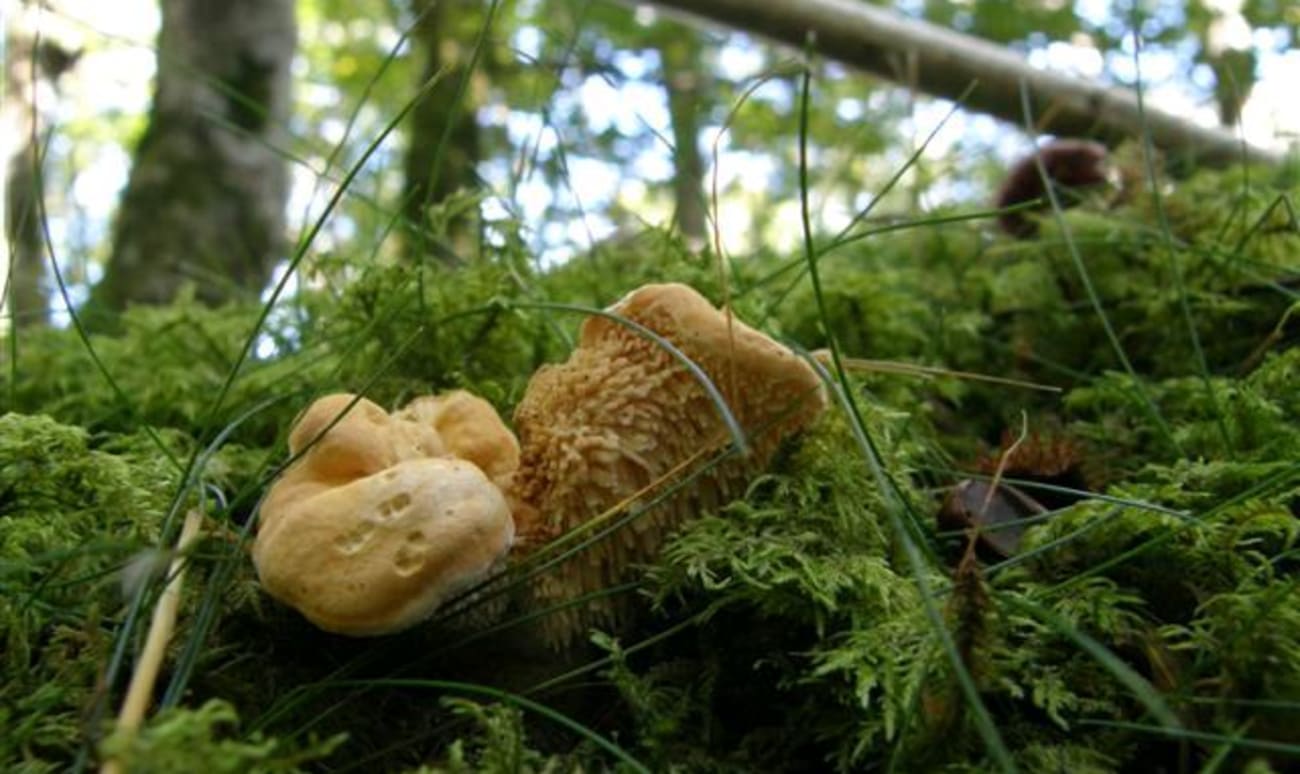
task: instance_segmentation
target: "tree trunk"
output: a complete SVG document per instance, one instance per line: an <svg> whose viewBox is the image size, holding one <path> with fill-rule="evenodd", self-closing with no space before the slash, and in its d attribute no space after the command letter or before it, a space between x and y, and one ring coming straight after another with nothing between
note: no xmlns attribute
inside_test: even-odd
<svg viewBox="0 0 1300 774"><path fill-rule="evenodd" d="M705 169L699 145L699 108L702 103L701 82L703 75L700 58L701 48L697 32L672 25L661 33L663 40L659 46L663 67L663 75L674 139L673 160L674 166L675 222L681 234L691 240L702 242L707 234L707 206L702 182Z"/></svg>
<svg viewBox="0 0 1300 774"><path fill-rule="evenodd" d="M429 233L429 208L457 191L477 187L475 167L480 157L480 135L476 113L478 103L472 82L462 86L472 54L473 37L483 21L479 3L443 0L410 0L416 19L412 39L423 60L419 85L423 85L441 71L439 79L411 112L404 172L403 211L407 229L403 252L415 263L430 254L446 261L455 255ZM473 223L467 215L448 222L445 237L460 248Z"/></svg>
<svg viewBox="0 0 1300 774"><path fill-rule="evenodd" d="M1034 123L1040 131L1112 141L1149 131L1154 143L1170 155L1191 157L1202 163L1223 165L1240 161L1244 156L1255 162L1278 163L1283 154L1246 145L1232 132L1200 126L1146 104L1140 112L1135 92L1031 67L1023 58L1000 46L921 21L913 20L857 0L656 0L658 4L799 48L809 46L820 54L940 97L956 100L976 81L963 106L1024 126L1020 85L1027 87Z"/></svg>
<svg viewBox="0 0 1300 774"><path fill-rule="evenodd" d="M1254 83L1254 73L1257 63L1253 50L1227 49L1220 52L1210 52L1207 58L1215 77L1215 98L1219 108L1220 124L1226 127L1234 127L1238 123L1242 110Z"/></svg>
<svg viewBox="0 0 1300 774"><path fill-rule="evenodd" d="M4 279L10 316L16 327L43 325L48 322L48 297L44 284L43 240L39 222L38 201L42 194L35 168L37 161L36 145L30 138L9 161L5 195L6 236L8 244L8 271Z"/></svg>
<svg viewBox="0 0 1300 774"><path fill-rule="evenodd" d="M131 303L167 303L185 282L194 282L198 298L212 305L242 296L256 299L283 253L288 176L286 164L274 148L283 146L290 109L291 63L296 42L293 0L163 0L156 89L148 126L137 148L133 168L118 212L111 255L104 277L93 292L91 313L119 312Z"/></svg>
<svg viewBox="0 0 1300 774"><path fill-rule="evenodd" d="M5 181L4 214L7 251L3 261L7 268L0 283L7 291L0 294L0 301L7 300L9 315L17 327L46 324L48 320L48 292L45 280L44 243L39 218L39 205L43 192L37 169L41 129L35 97L38 80L53 83L76 62L79 53L70 53L49 42L41 42L39 53L23 10L16 9L17 17L10 20L5 31L5 80L4 119L21 143L9 160Z"/></svg>

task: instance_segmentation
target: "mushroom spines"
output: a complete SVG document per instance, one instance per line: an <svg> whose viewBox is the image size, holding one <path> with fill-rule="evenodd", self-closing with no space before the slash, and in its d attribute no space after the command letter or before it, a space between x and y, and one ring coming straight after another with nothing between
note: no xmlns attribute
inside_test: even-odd
<svg viewBox="0 0 1300 774"><path fill-rule="evenodd" d="M718 309L696 290L679 282L645 285L620 299L609 311L641 325L665 338L704 370L738 415L756 405L753 401L732 398L735 391L789 393L789 408L816 415L823 409L826 399L815 372L790 349L747 324L729 309ZM666 366L675 359L661 345L629 327L603 317L592 317L584 324L583 346L600 347L599 342L619 341L620 350L644 361L652 359ZM743 385L730 384L732 377L743 374L750 383Z"/></svg>
<svg viewBox="0 0 1300 774"><path fill-rule="evenodd" d="M532 591L533 602L550 605L625 579L631 565L652 560L671 530L699 511L716 507L735 494L749 476L766 465L781 438L809 424L820 412L825 402L815 372L791 351L716 307L687 285L661 284L638 288L609 309L668 341L707 375L742 424L753 453L716 461L731 439L720 409L693 371L645 332L600 315L584 322L579 348L562 364L545 367L536 373L514 415L522 449L514 493L540 516L520 532L520 548L528 551L635 498L649 503L685 475L699 475L685 490L636 515L619 533L597 542L540 578ZM621 606L606 599L547 618L546 635L555 645L564 646L586 624L619 618Z"/></svg>

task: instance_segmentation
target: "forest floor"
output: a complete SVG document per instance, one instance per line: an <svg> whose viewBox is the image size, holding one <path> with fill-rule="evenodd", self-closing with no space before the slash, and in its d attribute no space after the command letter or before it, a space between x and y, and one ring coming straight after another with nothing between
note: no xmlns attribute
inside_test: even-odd
<svg viewBox="0 0 1300 774"><path fill-rule="evenodd" d="M516 242L457 269L333 260L313 264L300 292L274 305L207 309L192 301L129 311L115 336L82 336L76 328L21 331L5 340L0 399L0 769L33 772L85 768L111 756L132 771L442 770L927 771L1285 771L1300 766L1300 358L1293 319L1300 273L1297 168L1210 173L1043 216L1036 237L1016 240L957 210L906 223L863 221L860 232L813 255L760 255L725 266L657 230L607 245L543 273ZM558 655L528 643L531 609L475 616L477 601L396 637L355 640L320 632L261 592L248 553L257 503L285 459L286 429L313 397L341 390L362 393L388 409L445 388L470 388L509 418L534 370L566 357L583 316L645 282L685 281L751 324L803 350L834 347L847 372L830 374L831 408L733 502L697 513L634 582L607 592L631 597L636 621ZM114 732L113 722L186 512L204 513L201 537L190 551L177 627L142 730ZM628 505L626 524L655 509L655 499Z"/></svg>

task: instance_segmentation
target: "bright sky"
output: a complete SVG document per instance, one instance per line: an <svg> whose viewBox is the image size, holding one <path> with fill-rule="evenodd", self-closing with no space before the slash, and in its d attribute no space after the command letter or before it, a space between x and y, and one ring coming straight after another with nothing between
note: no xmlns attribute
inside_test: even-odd
<svg viewBox="0 0 1300 774"><path fill-rule="evenodd" d="M159 21L157 0L53 0L57 12L41 17L42 34L85 51L72 76L64 79L60 94L41 93L41 103L56 106L49 115L57 124L111 114L140 116L147 110L154 64L152 45ZM598 212L615 201L651 220L671 215L662 199L653 199L644 181L663 181L673 174L666 146L659 144L636 158L630 178L605 161L570 155L571 178L581 181L584 220L542 224L542 216L553 197L574 195L550 190L539 178L527 179L515 190L514 209L537 235L546 260L558 260L613 231L614 224ZM1231 21L1242 0L1217 0L1225 11L1227 37L1232 44L1257 43L1266 51L1259 64L1259 80L1243 113L1244 134L1254 143L1281 147L1300 138L1300 101L1294 98L1295 83L1300 82L1300 47L1277 53L1269 30L1255 31L1255 41L1241 40L1242 28ZM584 111L595 132L611 126L633 133L646 126L663 135L671 134L665 97L660 89L631 81L620 89L593 75L573 93L559 96ZM751 202L765 195L776 168L772 160L732 145L725 136L719 143L719 185L732 192L720 202L724 244L730 253L753 248ZM95 242L107 239L107 227L129 170L129 150L102 143L95 154L82 153L69 202L81 212L76 239ZM1213 103L1173 77L1178 63L1170 54L1146 53L1141 71L1152 103L1211 124L1216 121ZM1054 43L1029 55L1031 63L1095 78L1108 67L1122 80L1135 77L1131 53L1117 52L1107 60L1083 41ZM994 120L979 116L961 116L947 123L928 152L940 158L957 142L980 138L1007 160L1023 152L1025 139ZM544 151L558 141L537 115L496 106L484 112L484 119L504 126L513 142L540 142ZM764 60L742 35L722 50L718 63L723 75L734 80L759 74ZM296 168L290 213L296 222L327 195L309 170ZM947 102L918 101L910 128L919 139L949 112ZM764 235L785 234L792 245L799 232L796 202L780 207ZM74 237L72 221L56 215L50 223L56 247L66 253ZM483 176L503 192L509 179L507 161L484 162ZM10 115L0 129L0 145L8 159L21 139ZM1083 15L1105 20L1112 6L1109 0L1078 0ZM513 41L523 52L538 50L538 34L524 29ZM826 227L833 229L852 215L845 206L823 212ZM614 62L634 78L642 64L635 56L619 54ZM933 192L940 199L969 195L969 186L956 185ZM836 109L850 115L869 112L869 106L848 99ZM13 19L18 0L2 0L8 21ZM703 148L711 149L717 130L711 127L702 138ZM783 84L773 83L771 99L784 99ZM645 6L637 14L649 21L655 14ZM489 207L488 215L505 213L504 207ZM0 250L0 271L9 250Z"/></svg>

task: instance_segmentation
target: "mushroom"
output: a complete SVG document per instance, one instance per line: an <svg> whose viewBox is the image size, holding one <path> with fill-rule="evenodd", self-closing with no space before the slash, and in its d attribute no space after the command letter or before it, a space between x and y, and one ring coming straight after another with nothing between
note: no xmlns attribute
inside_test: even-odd
<svg viewBox="0 0 1300 774"><path fill-rule="evenodd" d="M443 601L493 572L513 542L514 524L502 486L507 485L519 460L518 444L488 402L460 390L442 396L420 398L391 415L369 400L342 393L319 399L301 416L290 433L289 449L297 459L274 483L261 507L253 557L262 585L270 595L294 607L321 629L359 636L385 634L406 628L429 616Z"/></svg>
<svg viewBox="0 0 1300 774"><path fill-rule="evenodd" d="M514 481L519 553L527 554L631 498L651 499L656 485L665 487L695 468L704 469L732 440L719 410L695 375L660 344L616 320L594 315L582 327L579 346L565 363L543 367L532 378L514 417L521 444L521 462ZM808 426L823 410L826 400L814 370L791 350L713 306L695 290L682 284L649 284L629 294L608 310L663 337L703 370L722 394L747 436L748 454L733 454L700 473L691 485L640 515L619 532L543 573L527 590L529 606L536 610L626 580L632 564L654 559L669 532L692 515L714 509L739 494L749 477L765 468L782 438ZM602 597L583 607L562 609L544 618L543 637L561 649L592 623L618 623L627 607Z"/></svg>
<svg viewBox="0 0 1300 774"><path fill-rule="evenodd" d="M1068 193L1076 194L1082 189L1106 182L1110 176L1106 146L1093 141L1067 138L1054 140L1037 149L1011 166L997 193L995 201L999 210L1046 197L1048 192L1042 173L1046 172L1046 181L1062 193L1059 203L1063 208L1073 206L1077 201L1077 195L1064 196ZM1012 236L1023 239L1033 237L1038 231L1038 224L1022 210L1000 213L998 222L1003 231ZM1044 201L1035 208L1039 210L1048 208Z"/></svg>
<svg viewBox="0 0 1300 774"><path fill-rule="evenodd" d="M397 419L414 423L418 427L431 427L443 441L447 453L473 463L502 488L507 487L519 463L519 446L517 440L488 402L462 389L437 396L428 396L415 399L396 414Z"/></svg>

